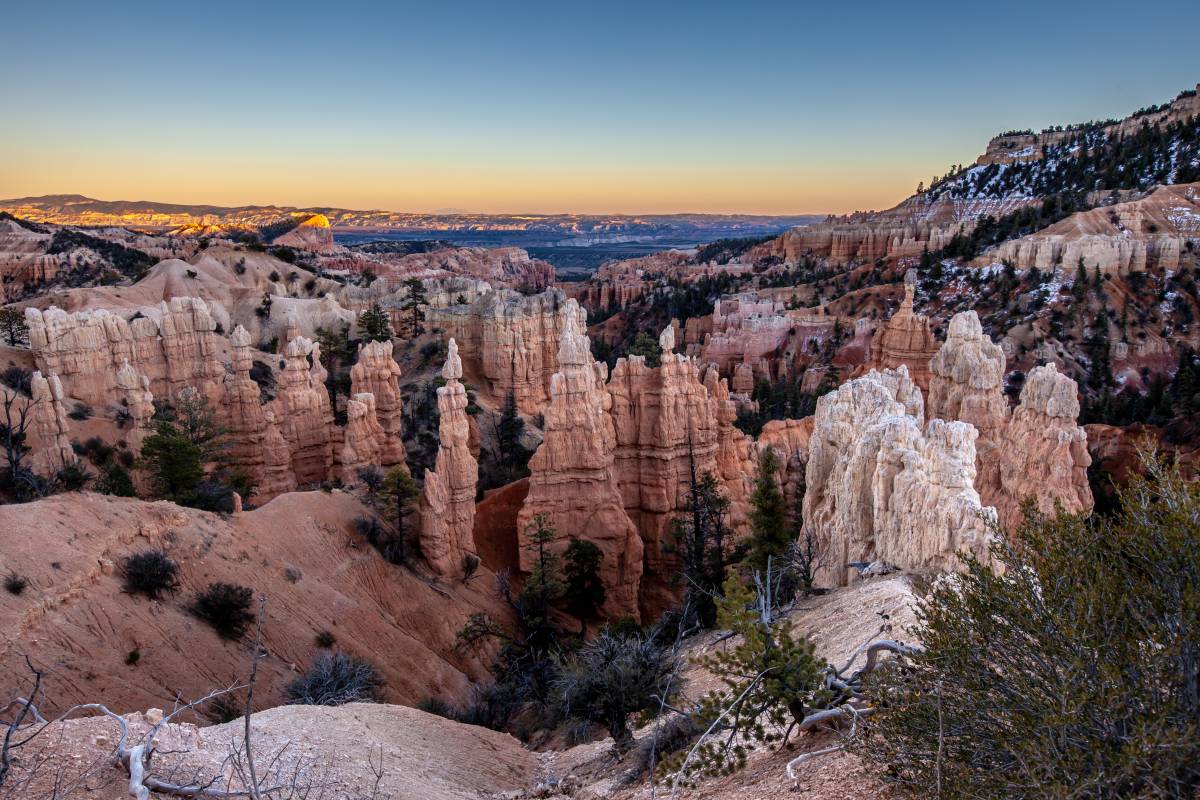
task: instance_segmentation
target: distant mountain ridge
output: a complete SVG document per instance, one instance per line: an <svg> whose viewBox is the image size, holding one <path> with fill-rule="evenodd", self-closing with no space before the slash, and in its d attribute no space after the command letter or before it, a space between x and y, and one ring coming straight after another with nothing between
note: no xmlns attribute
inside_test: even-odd
<svg viewBox="0 0 1200 800"><path fill-rule="evenodd" d="M0 209L29 221L88 227L124 227L167 229L195 226L244 229L259 228L293 218L301 220L322 214L336 230L420 231L471 230L482 231L541 231L567 236L658 235L688 235L692 233L719 231L723 235L754 235L816 221L824 215L665 214L649 215L621 214L545 214L417 213L320 207L302 208L272 205L254 205L231 207L202 204L178 204L141 200L101 200L75 194L62 194L0 200Z"/></svg>

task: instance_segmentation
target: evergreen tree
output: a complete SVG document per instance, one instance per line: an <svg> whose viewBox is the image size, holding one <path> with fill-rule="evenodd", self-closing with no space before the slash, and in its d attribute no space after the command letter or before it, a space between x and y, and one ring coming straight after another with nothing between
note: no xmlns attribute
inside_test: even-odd
<svg viewBox="0 0 1200 800"><path fill-rule="evenodd" d="M717 614L716 600L721 596L730 556L727 545L732 535L726 523L730 502L722 493L717 479L709 472L697 477L692 459L688 498L688 505L684 515L673 521L675 547L680 563L680 575L684 591L684 624L694 623L710 629L716 624Z"/></svg>
<svg viewBox="0 0 1200 800"><path fill-rule="evenodd" d="M0 337L11 347L21 347L28 343L29 329L22 311L16 308L6 307L0 309Z"/></svg>
<svg viewBox="0 0 1200 800"><path fill-rule="evenodd" d="M773 557L777 565L793 539L788 528L786 502L778 483L779 462L773 448L765 447L759 459L754 488L751 498L749 549L747 562L754 570L766 571L768 558Z"/></svg>
<svg viewBox="0 0 1200 800"><path fill-rule="evenodd" d="M378 303L373 303L369 308L361 313L358 320L359 333L361 338L366 341L389 341L392 337L392 331L389 316Z"/></svg>
<svg viewBox="0 0 1200 800"><path fill-rule="evenodd" d="M386 543L384 555L395 564L404 563L407 559L407 541L406 518L420 492L413 478L401 466L393 466L384 476L371 500L380 513L392 522L395 536Z"/></svg>
<svg viewBox="0 0 1200 800"><path fill-rule="evenodd" d="M643 356L648 367L655 368L660 365L662 352L658 341L646 331L639 331L626 353L631 356Z"/></svg>
<svg viewBox="0 0 1200 800"><path fill-rule="evenodd" d="M401 305L401 309L406 315L408 335L414 337L424 332L425 313L423 307L426 303L426 295L424 283L420 279L412 278L405 281L405 286L407 293Z"/></svg>
<svg viewBox="0 0 1200 800"><path fill-rule="evenodd" d="M551 620L552 605L562 597L566 588L561 577L560 557L550 547L557 535L556 529L545 514L536 514L526 527L524 548L534 554L533 566L518 596L519 614L526 633L526 642L532 648L540 652L547 652L556 640Z"/></svg>
<svg viewBox="0 0 1200 800"><path fill-rule="evenodd" d="M517 479L524 471L531 454L521 443L525 427L524 419L520 416L513 391L509 390L505 396L497 429L498 460L504 474L504 483Z"/></svg>
<svg viewBox="0 0 1200 800"><path fill-rule="evenodd" d="M196 495L197 488L204 477L204 449L171 421L159 421L154 433L146 438L141 448L141 463L148 473L154 493L159 497L185 505L190 504Z"/></svg>
<svg viewBox="0 0 1200 800"><path fill-rule="evenodd" d="M566 585L564 594L567 611L581 621L581 635L585 634L588 621L596 617L606 598L606 592L599 574L599 569L603 559L603 554L593 542L579 539L572 539L565 552L565 561L564 572Z"/></svg>

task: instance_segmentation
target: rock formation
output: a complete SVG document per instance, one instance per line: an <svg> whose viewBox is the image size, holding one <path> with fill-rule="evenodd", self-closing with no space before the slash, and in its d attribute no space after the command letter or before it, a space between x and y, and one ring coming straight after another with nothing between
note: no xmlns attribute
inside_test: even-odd
<svg viewBox="0 0 1200 800"><path fill-rule="evenodd" d="M430 310L428 320L430 328L439 328L457 341L466 374L481 393L498 405L511 390L521 412L530 414L539 413L549 401L551 377L556 371L556 353L569 306L579 312L578 304L554 288L537 295L525 296L509 290L499 290L485 295L473 304ZM585 329L582 313L575 313L572 324L582 333Z"/></svg>
<svg viewBox="0 0 1200 800"><path fill-rule="evenodd" d="M916 272L909 269L904 278L904 297L899 309L887 322L876 331L871 343L869 367L877 370L895 369L902 365L906 367L914 383L924 392L929 392L931 378L930 361L938 352L939 346L930 328L928 318L914 312L914 298L916 279Z"/></svg>
<svg viewBox="0 0 1200 800"><path fill-rule="evenodd" d="M1060 270L1072 275L1081 259L1088 273L1097 268L1104 274L1124 275L1149 269L1176 270L1189 245L1200 237L1200 184L1182 184L1160 187L1146 197L1076 213L1048 227L1023 237L1006 241L976 261L981 265L1010 260L1018 270L1035 268L1047 273Z"/></svg>
<svg viewBox="0 0 1200 800"><path fill-rule="evenodd" d="M459 577L463 575L465 556L477 554L473 535L478 474L478 463L469 446L470 431L466 392L461 382L462 366L455 340L451 338L442 375L447 383L437 390L439 416L439 447L434 470L426 472L420 507L421 522L420 539L422 553L433 570L443 578Z"/></svg>
<svg viewBox="0 0 1200 800"><path fill-rule="evenodd" d="M671 519L686 508L691 477L710 472L719 477L721 471L717 461L719 442L717 408L700 378L700 367L696 360L674 353L674 329L668 325L660 337L661 363L656 369L647 366L643 357L635 356L619 359L607 387L612 399L611 415L616 437L614 466L626 513L636 525L643 544L645 564L640 589L642 616L654 618L678 599L677 564L670 550L673 545Z"/></svg>
<svg viewBox="0 0 1200 800"><path fill-rule="evenodd" d="M602 554L601 575L608 594L602 612L607 618L639 617L638 588L643 566L643 547L636 528L625 511L615 468L616 436L610 410L614 401L605 386L606 367L591 358L589 341L582 331L581 309L573 299L563 303L558 351L559 370L552 375L549 404L545 412L545 438L530 461L529 491L518 518L518 532L522 535L537 515L544 515L557 531L556 546L561 550L572 537L596 543ZM532 555L525 549L521 554L521 568L527 571L532 567Z"/></svg>
<svg viewBox="0 0 1200 800"><path fill-rule="evenodd" d="M932 361L928 409L930 417L968 422L978 430L976 486L984 502L997 508L1001 522L1009 532L1020 522L1020 504L1031 497L1039 509L1051 511L1057 501L1068 511L1087 510L1093 503L1085 472L1090 463L1084 430L1076 424L1079 408L1076 383L1051 365L1031 370L1021 396L1021 403L1011 415L1003 390L1005 353L984 334L975 311L957 313L950 322L946 341Z"/></svg>
<svg viewBox="0 0 1200 800"><path fill-rule="evenodd" d="M26 421L26 443L29 448L28 465L35 473L45 476L52 475L68 464L76 463L77 459L71 445L69 422L65 405L63 389L58 376L52 374L46 377L39 371L34 371L31 381L31 399ZM17 400L16 408L21 408L21 401Z"/></svg>
<svg viewBox="0 0 1200 800"><path fill-rule="evenodd" d="M335 254L345 249L335 244L329 219L324 215L319 213L306 218L291 230L274 239L273 244L309 251L321 254Z"/></svg>
<svg viewBox="0 0 1200 800"><path fill-rule="evenodd" d="M1090 510L1094 504L1086 472L1091 462L1085 431L1076 424L1080 409L1075 381L1064 375L1051 363L1031 370L1021 393L1020 403L1014 411L999 453L999 470L1002 493L997 499L997 507L1001 518L1010 529L1021 521L1021 503L1031 497L1039 511L1053 514L1057 505L1071 513Z"/></svg>
<svg viewBox="0 0 1200 800"><path fill-rule="evenodd" d="M222 423L228 432L229 445L226 455L231 462L244 470L258 485L257 499L269 498L270 494L264 491L263 480L264 457L263 438L266 430L265 413L259 386L250 376L253 360L250 348L250 336L242 326L237 326L230 336L232 371L225 377L223 401L219 409L222 416Z"/></svg>
<svg viewBox="0 0 1200 800"><path fill-rule="evenodd" d="M897 371L873 372L848 382L819 400L810 441L810 456L806 471L807 491L804 502L805 531L813 533L818 549L817 583L821 586L844 586L854 575L854 565L883 561L899 568L918 571L940 571L957 567L957 552L965 550L987 560L991 535L984 519L995 511L982 505L973 485L975 474L974 429L966 423L932 420L926 426L916 403L921 396L902 366Z"/></svg>
<svg viewBox="0 0 1200 800"><path fill-rule="evenodd" d="M291 454L293 475L299 485L318 483L327 479L333 466L334 454L331 433L333 426L328 394L319 376L321 371L319 357L314 355L315 344L302 336L288 342L283 370L278 379L278 395L273 405L279 428ZM310 357L314 360L310 367Z"/></svg>
<svg viewBox="0 0 1200 800"><path fill-rule="evenodd" d="M121 395L121 401L129 418L130 429L126 435L126 440L132 452L139 453L142 443L148 434L154 412L153 395L150 389L149 379L132 368L127 360L123 360L122 365L117 374L117 385Z"/></svg>
<svg viewBox="0 0 1200 800"><path fill-rule="evenodd" d="M117 384L117 373L126 361L135 369L149 378L154 397L170 399L184 387L193 386L209 396L226 374L220 360L220 341L215 322L206 303L196 298L179 297L162 303L152 310L154 317L140 316L129 319L104 310L88 311L71 314L54 307L43 311L28 307L25 312L30 331L30 342L39 368L46 374L57 374L69 387L71 396L90 404L102 406L119 403L122 396Z"/></svg>
<svg viewBox="0 0 1200 800"><path fill-rule="evenodd" d="M375 397L370 393L365 392L352 395L347 404L347 422L343 435L343 440L337 454L337 461L341 480L348 485L358 482L357 474L360 470L372 466L379 466L382 452L388 438L376 415Z"/></svg>
<svg viewBox="0 0 1200 800"><path fill-rule="evenodd" d="M374 396L375 414L386 435L378 457L380 466L388 467L398 465L407 470L405 459L406 455L402 439L403 427L403 404L398 381L402 371L393 358L393 345L391 341L381 342L373 341L360 345L356 364L351 369L351 392L355 395L366 392Z"/></svg>
<svg viewBox="0 0 1200 800"><path fill-rule="evenodd" d="M946 340L930 363L931 374L927 408L930 417L968 422L979 432L976 444L978 478L976 484L985 504L997 505L1000 483L998 454L1004 443L1004 433L1008 422L1009 408L1003 390L1005 359L1003 350L985 335L975 310L957 313L949 323Z"/></svg>
<svg viewBox="0 0 1200 800"><path fill-rule="evenodd" d="M264 426L261 441L262 461L258 476L254 499L264 502L278 495L295 490L298 486L292 466L291 450L278 425L273 411L268 408L263 411L263 422Z"/></svg>

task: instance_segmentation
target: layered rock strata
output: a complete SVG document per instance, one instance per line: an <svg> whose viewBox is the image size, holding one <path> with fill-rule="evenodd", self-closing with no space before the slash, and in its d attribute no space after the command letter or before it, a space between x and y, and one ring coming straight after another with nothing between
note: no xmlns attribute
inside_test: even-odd
<svg viewBox="0 0 1200 800"><path fill-rule="evenodd" d="M568 298L559 290L553 289L529 297L510 290L499 290L486 294L474 303L429 311L429 327L441 329L458 343L465 373L482 394L499 405L511 391L521 412L529 414L540 413L549 401L551 379L557 368L556 356L560 343L560 335L569 312L576 334L585 332L584 318L576 301Z"/></svg>

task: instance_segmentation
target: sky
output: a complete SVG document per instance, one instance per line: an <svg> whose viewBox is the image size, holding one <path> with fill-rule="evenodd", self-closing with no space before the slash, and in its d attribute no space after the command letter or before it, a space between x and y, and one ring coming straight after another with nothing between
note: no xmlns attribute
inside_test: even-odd
<svg viewBox="0 0 1200 800"><path fill-rule="evenodd" d="M1145 8L1117 2L811 2L568 3L380 2L100 3L15 0L5 5L0 40L0 198L71 192L98 198L229 205L268 204L429 211L449 208L498 213L836 213L889 207L952 164L973 162L990 136L1004 130L1120 116L1164 100L1200 82L1200 1L1163 0Z"/></svg>

